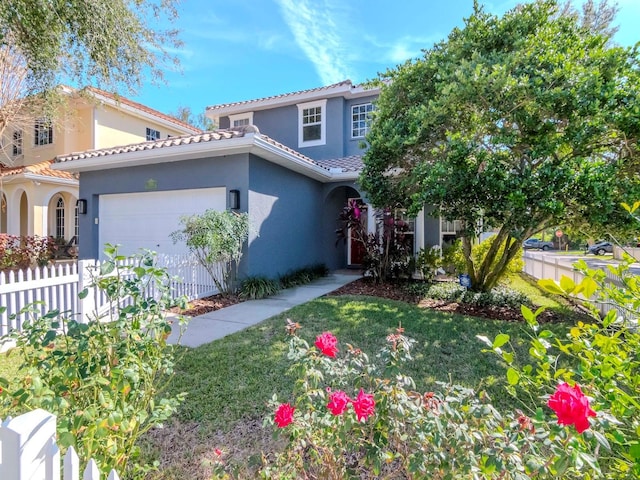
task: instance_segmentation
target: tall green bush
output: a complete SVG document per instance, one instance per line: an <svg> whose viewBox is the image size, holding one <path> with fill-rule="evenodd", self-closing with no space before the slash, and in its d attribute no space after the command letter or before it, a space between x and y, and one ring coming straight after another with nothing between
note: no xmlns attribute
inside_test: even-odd
<svg viewBox="0 0 640 480"><path fill-rule="evenodd" d="M443 253L443 263L449 270L453 270L456 273L464 273L466 268L465 259L461 240L456 240L453 245L445 249ZM492 245L497 236L494 235L477 244L472 246L471 255L471 259L475 265L481 265L484 261ZM524 266L524 262L522 258L522 249L520 249L519 254L514 257L507 265L506 272L511 273L517 273L522 271ZM511 242L517 242L513 238ZM494 262L499 261L495 257Z"/></svg>
<svg viewBox="0 0 640 480"><path fill-rule="evenodd" d="M68 319L57 310L38 318L28 306L17 315L23 330L13 334L17 347L8 354L21 356L21 378L11 382L0 377L0 416L19 414L39 407L57 415L58 444L63 450L72 445L84 461L94 457L104 475L114 468L122 475L135 476L151 467L134 463L140 452L137 441L148 429L159 425L175 412L185 394L166 396L165 386L173 373L175 347L166 343L172 327L165 315L166 310L176 302L170 295L170 279L166 271L155 266L153 255L138 255L128 259L117 254L115 248L108 246L106 252L108 257L93 280L95 285L108 297L111 311L102 317L91 319ZM154 296L146 294L153 284ZM122 266L123 261L130 266Z"/></svg>
<svg viewBox="0 0 640 480"><path fill-rule="evenodd" d="M228 211L217 211L209 209L202 214L182 217L180 221L182 229L172 233L171 237L174 243L184 242L192 253L194 253L200 264L207 270L218 290L224 294L232 294L236 289L238 268L243 252L243 246L248 237L249 231L249 218L247 213L239 213Z"/></svg>

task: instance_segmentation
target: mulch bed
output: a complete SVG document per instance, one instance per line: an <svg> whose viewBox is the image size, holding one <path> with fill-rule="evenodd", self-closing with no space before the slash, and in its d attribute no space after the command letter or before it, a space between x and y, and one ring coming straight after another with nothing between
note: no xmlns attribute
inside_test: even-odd
<svg viewBox="0 0 640 480"><path fill-rule="evenodd" d="M378 297L405 302L419 307L483 318L517 322L523 321L522 315L519 309L514 309L506 307L486 307L438 300L424 299L408 293L400 284L390 283L376 284L363 278L351 282L328 294L329 296L360 295ZM215 295L190 302L190 308L181 312L177 309L171 309L175 313L181 313L188 316L197 316L236 304L243 300L237 296L229 296ZM545 311L537 318L540 323L565 321L562 317L551 311Z"/></svg>

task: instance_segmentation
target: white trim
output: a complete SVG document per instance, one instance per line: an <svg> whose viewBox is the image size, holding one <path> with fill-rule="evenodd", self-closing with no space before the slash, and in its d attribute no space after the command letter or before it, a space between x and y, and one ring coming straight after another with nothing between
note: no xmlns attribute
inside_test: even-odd
<svg viewBox="0 0 640 480"><path fill-rule="evenodd" d="M421 249L425 248L424 239L424 217L425 213L423 207L415 218L415 228L414 232L415 240L415 253L419 252Z"/></svg>
<svg viewBox="0 0 640 480"><path fill-rule="evenodd" d="M327 98L317 101L297 104L298 112L298 147L300 148L305 147L326 145L326 134L327 112L326 106L327 104ZM303 123L304 111L313 108L320 108L320 139L305 141L303 139L304 125Z"/></svg>
<svg viewBox="0 0 640 480"><path fill-rule="evenodd" d="M234 125L234 121L248 119L248 123L249 125L253 125L253 113L252 111L250 112L242 113L231 115L228 116L229 120L229 128L234 129L232 128L236 128Z"/></svg>

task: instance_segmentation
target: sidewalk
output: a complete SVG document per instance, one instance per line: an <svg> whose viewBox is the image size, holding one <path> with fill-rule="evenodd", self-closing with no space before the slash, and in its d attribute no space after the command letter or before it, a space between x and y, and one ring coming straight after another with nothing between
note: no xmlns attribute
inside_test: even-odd
<svg viewBox="0 0 640 480"><path fill-rule="evenodd" d="M336 289L361 277L361 272L340 270L306 285L280 291L278 294L264 299L246 301L235 305L191 318L180 341L181 346L197 347L241 330L286 311L294 307L324 295ZM169 343L177 343L179 328L176 320L174 329L168 339Z"/></svg>

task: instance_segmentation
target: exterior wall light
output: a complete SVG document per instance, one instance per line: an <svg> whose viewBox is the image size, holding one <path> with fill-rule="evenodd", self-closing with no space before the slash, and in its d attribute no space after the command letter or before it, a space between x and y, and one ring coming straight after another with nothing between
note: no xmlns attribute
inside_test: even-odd
<svg viewBox="0 0 640 480"><path fill-rule="evenodd" d="M86 214L87 212L87 200L85 199L78 199L76 203L78 214Z"/></svg>

